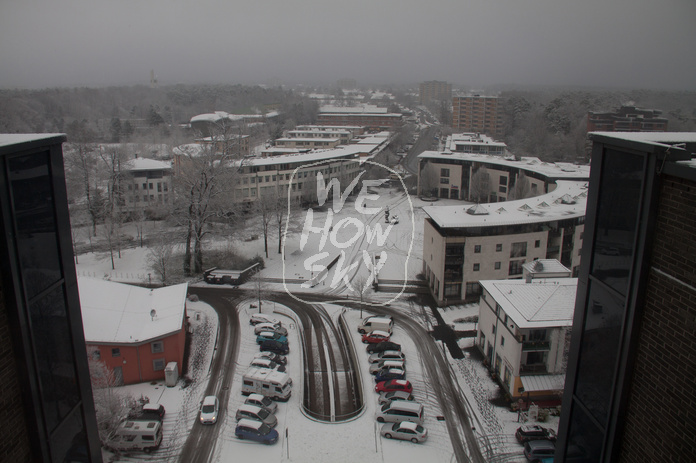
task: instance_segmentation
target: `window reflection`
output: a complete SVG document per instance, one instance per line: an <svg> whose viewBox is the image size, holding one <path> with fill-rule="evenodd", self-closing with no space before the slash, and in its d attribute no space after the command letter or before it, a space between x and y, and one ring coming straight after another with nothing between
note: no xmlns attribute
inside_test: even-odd
<svg viewBox="0 0 696 463"><path fill-rule="evenodd" d="M599 422L604 423L607 417L611 396L611 389L615 372L619 343L624 315L624 302L622 298L613 295L596 283L590 282L589 295L585 308L586 314L583 339L579 357L578 380L576 387L576 395Z"/></svg>
<svg viewBox="0 0 696 463"><path fill-rule="evenodd" d="M49 152L16 157L9 160L11 190L17 236L17 244L25 287L29 299L56 282L61 278L61 274L56 225L54 213L53 193L49 167Z"/></svg>
<svg viewBox="0 0 696 463"><path fill-rule="evenodd" d="M638 215L640 206L644 159L640 156L611 150L607 150L603 158L602 175L600 186L600 195L608 200L598 202L596 235L592 268L592 275L623 294L626 294L633 250Z"/></svg>
<svg viewBox="0 0 696 463"><path fill-rule="evenodd" d="M32 333L44 405L45 419L50 433L60 422L79 402L79 394L72 348L71 333L67 316L64 293L61 285L29 306L32 328Z"/></svg>
<svg viewBox="0 0 696 463"><path fill-rule="evenodd" d="M594 463L600 461L601 451L603 443L603 434L579 407L574 407L568 434L568 443L566 449L565 461L569 463Z"/></svg>

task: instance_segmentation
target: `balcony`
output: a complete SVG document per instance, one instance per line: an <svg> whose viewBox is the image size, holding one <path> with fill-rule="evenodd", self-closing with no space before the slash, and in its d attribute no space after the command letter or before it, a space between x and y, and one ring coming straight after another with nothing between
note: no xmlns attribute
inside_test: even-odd
<svg viewBox="0 0 696 463"><path fill-rule="evenodd" d="M524 341L522 344L522 351L546 351L550 350L550 341L542 340L532 340L528 341Z"/></svg>
<svg viewBox="0 0 696 463"><path fill-rule="evenodd" d="M532 365L520 365L520 374L523 375L544 374L548 374L547 368L545 364L536 364Z"/></svg>

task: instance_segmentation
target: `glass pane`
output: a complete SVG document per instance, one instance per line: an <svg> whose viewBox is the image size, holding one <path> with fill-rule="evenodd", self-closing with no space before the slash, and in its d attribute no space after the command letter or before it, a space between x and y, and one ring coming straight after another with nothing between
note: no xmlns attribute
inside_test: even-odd
<svg viewBox="0 0 696 463"><path fill-rule="evenodd" d="M600 198L596 217L597 223L591 274L621 293L626 294L630 269L634 246L634 240L640 203L644 160L641 156L609 150L604 155L600 188Z"/></svg>
<svg viewBox="0 0 696 463"><path fill-rule="evenodd" d="M72 348L71 334L67 317L63 287L58 287L47 295L30 305L30 313L33 339L39 373L41 392L43 398L46 421L49 433L59 424L61 419L75 407L79 400L79 394Z"/></svg>
<svg viewBox="0 0 696 463"><path fill-rule="evenodd" d="M565 461L569 463L594 463L600 461L600 457L603 443L603 434L579 407L574 407L569 429Z"/></svg>
<svg viewBox="0 0 696 463"><path fill-rule="evenodd" d="M597 284L590 283L587 302L583 341L580 351L578 371L578 381L576 387L576 396L590 411L600 423L605 423L611 398L611 390L615 371L618 347L624 315L624 302L622 298L614 296Z"/></svg>
<svg viewBox="0 0 696 463"><path fill-rule="evenodd" d="M77 407L53 434L50 438L50 448L53 462L85 462L90 461L89 456L88 444L86 438L82 414L82 407Z"/></svg>
<svg viewBox="0 0 696 463"><path fill-rule="evenodd" d="M40 153L12 158L9 162L11 189L17 232L17 244L26 291L29 299L62 278L58 248L58 242L54 210L54 201L49 166L49 152Z"/></svg>

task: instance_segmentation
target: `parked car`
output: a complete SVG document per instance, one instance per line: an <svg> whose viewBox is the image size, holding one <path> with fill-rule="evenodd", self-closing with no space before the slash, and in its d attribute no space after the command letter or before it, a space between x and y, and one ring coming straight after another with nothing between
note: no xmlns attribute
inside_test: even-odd
<svg viewBox="0 0 696 463"><path fill-rule="evenodd" d="M202 424L215 424L217 420L218 416L219 408L219 402L216 396L206 396L202 401L200 410L199 415L199 419Z"/></svg>
<svg viewBox="0 0 696 463"><path fill-rule="evenodd" d="M258 353L253 357L256 359L267 359L279 364L283 365L287 365L287 359L285 356L281 355L271 352L263 351Z"/></svg>
<svg viewBox="0 0 696 463"><path fill-rule="evenodd" d="M414 422L418 424L423 424L424 418L424 409L423 405L415 401L393 401L381 405L376 414L376 420L379 422L400 422L407 421Z"/></svg>
<svg viewBox="0 0 696 463"><path fill-rule="evenodd" d="M370 365L369 370L370 374L375 375L380 370L385 367L392 368L399 368L405 371L405 360L400 360L384 359Z"/></svg>
<svg viewBox="0 0 696 463"><path fill-rule="evenodd" d="M165 408L160 404L152 404L148 403L143 405L140 409L131 411L128 416L128 419L133 420L138 420L143 421L153 420L162 421L165 414Z"/></svg>
<svg viewBox="0 0 696 463"><path fill-rule="evenodd" d="M393 350L400 351L401 347L399 344L391 342L381 342L377 344L370 344L366 347L366 351L371 354L381 352L388 350Z"/></svg>
<svg viewBox="0 0 696 463"><path fill-rule="evenodd" d="M235 432L236 437L241 440L246 439L264 443L265 444L273 444L277 442L279 436L278 432L262 422L248 419L241 419L238 423Z"/></svg>
<svg viewBox="0 0 696 463"><path fill-rule="evenodd" d="M524 455L528 461L535 462L549 457L553 457L555 453L555 443L548 440L534 440L524 443Z"/></svg>
<svg viewBox="0 0 696 463"><path fill-rule="evenodd" d="M252 314L249 322L251 325L255 325L261 323L269 323L275 325L280 325L280 321L267 315L263 314Z"/></svg>
<svg viewBox="0 0 696 463"><path fill-rule="evenodd" d="M519 443L523 444L529 441L536 440L549 440L555 442L556 440L556 434L554 430L549 428L545 428L539 425L533 424L524 425L517 429L515 436Z"/></svg>
<svg viewBox="0 0 696 463"><path fill-rule="evenodd" d="M260 343L260 351L265 351L275 353L281 355L287 355L289 352L289 347L287 343L283 343L276 340L267 339Z"/></svg>
<svg viewBox="0 0 696 463"><path fill-rule="evenodd" d="M277 333L283 336L287 336L288 332L287 329L280 324L276 325L271 323L267 323L259 323L255 325L254 330L254 334L257 335L264 331L269 331Z"/></svg>
<svg viewBox="0 0 696 463"><path fill-rule="evenodd" d="M268 397L261 394L255 393L251 393L246 399L244 403L247 404L265 408L275 414L278 408L278 404Z"/></svg>
<svg viewBox="0 0 696 463"><path fill-rule="evenodd" d="M240 420L244 418L263 422L273 429L278 423L276 416L268 409L250 404L242 404L236 413L236 419Z"/></svg>
<svg viewBox="0 0 696 463"><path fill-rule="evenodd" d="M257 344L261 344L264 340L274 340L283 343L287 344L288 341L286 336L283 336L275 332L269 331L263 331L257 336L256 340Z"/></svg>
<svg viewBox="0 0 696 463"><path fill-rule="evenodd" d="M406 374L404 370L397 368L391 368L385 367L378 371L375 377L375 382L380 382L392 379L405 379Z"/></svg>
<svg viewBox="0 0 696 463"><path fill-rule="evenodd" d="M420 425L412 422L405 421L400 423L387 423L382 426L380 434L386 438L390 439L395 438L395 439L408 440L414 443L418 443L427 440L427 430Z"/></svg>
<svg viewBox="0 0 696 463"><path fill-rule="evenodd" d="M362 336L362 342L367 343L374 344L386 341L389 341L390 337L389 333L380 330L376 330L369 333L367 333Z"/></svg>
<svg viewBox="0 0 696 463"><path fill-rule="evenodd" d="M383 360L396 360L405 361L405 356L402 352L398 351L384 351L377 353L371 354L368 358L369 363L377 363Z"/></svg>
<svg viewBox="0 0 696 463"><path fill-rule="evenodd" d="M377 383L375 387L375 391L379 393L381 392L402 391L410 393L412 392L412 386L410 382L406 380L401 379L396 379L394 380L390 380L384 381Z"/></svg>
<svg viewBox="0 0 696 463"><path fill-rule="evenodd" d="M265 368L274 370L282 372L286 372L286 367L267 359L253 359L249 366L253 366L261 368Z"/></svg>
<svg viewBox="0 0 696 463"><path fill-rule="evenodd" d="M380 393L378 400L379 405L382 405L387 402L403 400L404 401L413 401L414 399L412 395L408 392L402 391L393 391L389 392L384 392Z"/></svg>

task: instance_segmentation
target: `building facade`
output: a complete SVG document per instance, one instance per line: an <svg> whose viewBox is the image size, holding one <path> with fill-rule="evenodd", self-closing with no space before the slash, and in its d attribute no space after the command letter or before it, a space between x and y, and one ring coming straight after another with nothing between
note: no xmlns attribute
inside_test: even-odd
<svg viewBox="0 0 696 463"><path fill-rule="evenodd" d="M419 84L419 102L422 106L433 100L438 101L450 101L452 92L451 84L443 81L427 81Z"/></svg>
<svg viewBox="0 0 696 463"><path fill-rule="evenodd" d="M183 364L187 323L186 318L186 306L187 284L152 289L90 278L80 278L78 283L87 351L93 360L101 362L113 373L116 385L131 384L165 379L165 365L175 361L180 369Z"/></svg>
<svg viewBox="0 0 696 463"><path fill-rule="evenodd" d="M370 105L361 105L363 106L351 107L322 106L317 117L317 125L335 126L360 126L369 131L393 130L402 125L402 115L397 113L388 113L386 108L382 108Z"/></svg>
<svg viewBox="0 0 696 463"><path fill-rule="evenodd" d="M696 343L693 338L696 327L696 185L696 133L606 133L591 133L593 166L590 183L585 237L566 381L555 462L580 462L694 461L696 457L696 434L692 431L696 418L696 387L693 378L696 367Z"/></svg>
<svg viewBox="0 0 696 463"><path fill-rule="evenodd" d="M172 181L172 167L170 163L141 157L128 161L123 168L123 180L120 187L124 189L122 196L126 212L153 212L170 206L173 198Z"/></svg>
<svg viewBox="0 0 696 463"><path fill-rule="evenodd" d="M479 316L476 345L483 355L487 366L507 394L514 400L525 398L527 402L542 401L560 405L565 376L577 283L575 278L530 279L481 281L482 292L479 304Z"/></svg>
<svg viewBox="0 0 696 463"><path fill-rule="evenodd" d="M587 121L587 132L601 131L622 132L666 132L668 129L668 120L662 116L662 110L642 109L633 106L622 106L618 110L611 112L588 112Z"/></svg>
<svg viewBox="0 0 696 463"><path fill-rule="evenodd" d="M446 305L455 302L476 300L481 294L480 280L523 278L523 264L538 259L556 259L577 274L579 268L584 226L586 182L560 181L552 192L536 197L502 203L481 204L465 206L432 206L422 208L427 216L424 222L423 245L423 273L432 294L437 303Z"/></svg>
<svg viewBox="0 0 696 463"><path fill-rule="evenodd" d="M73 257L62 152L65 135L14 135L0 135L0 201L2 241L0 253L3 264L0 273L0 350L2 354L0 365L0 392L3 402L0 424L0 460L9 462L36 461L61 463L81 457L93 462L102 462L95 410L92 395Z"/></svg>
<svg viewBox="0 0 696 463"><path fill-rule="evenodd" d="M500 99L495 96L468 95L466 96L457 96L452 98L452 128L456 131L464 132L483 133L491 137L499 139L502 137L502 111Z"/></svg>

